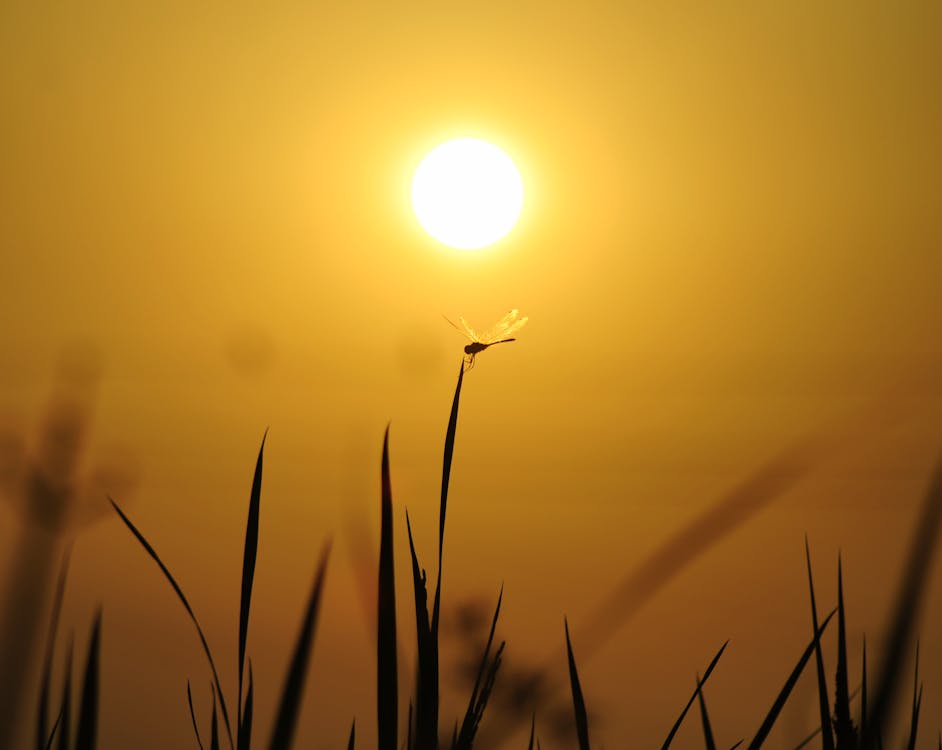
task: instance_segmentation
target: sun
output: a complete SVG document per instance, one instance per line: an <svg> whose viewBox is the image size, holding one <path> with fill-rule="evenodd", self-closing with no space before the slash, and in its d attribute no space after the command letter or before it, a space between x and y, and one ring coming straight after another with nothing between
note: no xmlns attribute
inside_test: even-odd
<svg viewBox="0 0 942 750"><path fill-rule="evenodd" d="M519 172L510 157L495 145L479 139L463 138L444 142L427 154L418 167L413 178L411 193L414 211L419 222L429 235L446 245L461 250L477 250L493 244L510 232L518 220L523 204L523 185Z"/></svg>

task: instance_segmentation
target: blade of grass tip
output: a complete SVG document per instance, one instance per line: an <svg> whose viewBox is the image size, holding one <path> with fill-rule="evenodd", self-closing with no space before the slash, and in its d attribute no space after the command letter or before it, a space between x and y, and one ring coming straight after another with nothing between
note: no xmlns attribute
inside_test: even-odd
<svg viewBox="0 0 942 750"><path fill-rule="evenodd" d="M850 698L847 662L846 627L843 591L842 560L839 552L838 559L838 649L837 660L834 715L834 724L837 750L855 750L857 745L857 739L850 712Z"/></svg>
<svg viewBox="0 0 942 750"><path fill-rule="evenodd" d="M355 750L356 726L356 720L354 719L352 723L348 741L347 750Z"/></svg>
<svg viewBox="0 0 942 750"><path fill-rule="evenodd" d="M696 682L697 688L696 692L698 699L701 716L701 720L704 736L706 750L716 750L716 746L710 722L700 679L697 674Z"/></svg>
<svg viewBox="0 0 942 750"><path fill-rule="evenodd" d="M731 750L737 750L737 749L744 741L745 740L741 739L735 743L730 749Z"/></svg>
<svg viewBox="0 0 942 750"><path fill-rule="evenodd" d="M378 578L377 623L377 698L378 750L397 750L398 726L398 677L393 524L392 497L389 458L389 425L384 436L381 466L381 533Z"/></svg>
<svg viewBox="0 0 942 750"><path fill-rule="evenodd" d="M577 734L578 741L580 750L589 750L588 720L586 708L578 676L577 669L571 645L568 625L568 621L564 619L569 672Z"/></svg>
<svg viewBox="0 0 942 750"><path fill-rule="evenodd" d="M191 685L189 680L187 680L187 699L189 711L194 732L200 750L204 750L204 748L198 727L198 723L195 715L195 711L192 698Z"/></svg>
<svg viewBox="0 0 942 750"><path fill-rule="evenodd" d="M486 673L484 682L475 707L474 720L471 730L468 748L470 748L476 735L495 684L497 674L501 665L506 642L502 641L499 645Z"/></svg>
<svg viewBox="0 0 942 750"><path fill-rule="evenodd" d="M38 701L36 742L37 750L44 750L48 743L49 734L47 725L48 721L48 709L51 675L55 641L64 594L71 552L71 542L65 549L61 563L54 595L44 656Z"/></svg>
<svg viewBox="0 0 942 750"><path fill-rule="evenodd" d="M535 711L531 718L531 729L528 746L528 750L534 750L535 728Z"/></svg>
<svg viewBox="0 0 942 750"><path fill-rule="evenodd" d="M57 731L60 729L62 720L62 713L61 709L52 727L51 731L47 740L43 746L43 750L52 750L55 739L57 735Z"/></svg>
<svg viewBox="0 0 942 750"><path fill-rule="evenodd" d="M801 741L793 750L802 750L820 734L821 730L820 726L818 726Z"/></svg>
<svg viewBox="0 0 942 750"><path fill-rule="evenodd" d="M812 640L806 648L792 672L789 676L754 738L749 745L749 750L757 750L766 739L793 689L812 654L813 654L822 634L833 617L837 609L830 612L815 632Z"/></svg>
<svg viewBox="0 0 942 750"><path fill-rule="evenodd" d="M217 692L214 686L212 689L213 699L213 703L211 723L211 731L210 746L211 750L220 750L217 709L217 700L216 698Z"/></svg>
<svg viewBox="0 0 942 750"><path fill-rule="evenodd" d="M661 750L668 750L677 732L699 692L705 684L728 645L728 639L720 648L711 661L704 673L702 680L700 680L698 687L691 696L669 732L667 737L664 742Z"/></svg>
<svg viewBox="0 0 942 750"><path fill-rule="evenodd" d="M470 750L472 744L476 726L480 720L480 716L478 712L479 697L485 680L485 675L489 662L490 653L502 602L503 586L501 586L498 599L484 651L460 732L456 740L455 745L458 750Z"/></svg>
<svg viewBox="0 0 942 750"><path fill-rule="evenodd" d="M406 750L413 750L414 746L413 717L413 704L410 699L408 710L407 719L407 735Z"/></svg>
<svg viewBox="0 0 942 750"><path fill-rule="evenodd" d="M192 608L179 585L155 550L112 498L109 495L109 501L123 522L148 554L156 563L166 579L170 584L187 613L197 632L212 673L216 694L218 698L223 719L223 725L226 730L230 747L235 748L227 707L213 656L204 633Z"/></svg>
<svg viewBox="0 0 942 750"><path fill-rule="evenodd" d="M295 729L317 622L320 602L331 545L329 540L324 546L301 627L280 699L270 745L270 750L288 750L291 745Z"/></svg>
<svg viewBox="0 0 942 750"><path fill-rule="evenodd" d="M100 641L102 612L100 606L95 617L89 644L80 705L74 750L95 750L97 737L100 672Z"/></svg>
<svg viewBox="0 0 942 750"><path fill-rule="evenodd" d="M834 743L832 734L829 701L829 693L819 638L814 638L814 652L816 665L822 746L822 750L834 750ZM813 627L813 634L818 632L818 621L810 555L810 550L807 535L805 535L805 545L807 569Z"/></svg>
<svg viewBox="0 0 942 750"><path fill-rule="evenodd" d="M898 685L904 652L915 622L925 583L937 542L939 527L942 522L942 461L935 469L920 517L917 522L905 570L897 592L897 599L888 633L887 642L874 692L875 696L869 711L868 729L862 739L861 750L874 750L885 726L889 724L898 693Z"/></svg>
<svg viewBox="0 0 942 750"><path fill-rule="evenodd" d="M268 432L267 428L262 439L257 458L251 487L245 538L242 572L239 626L239 641L237 727L238 725L238 750L244 750L247 746L242 744L243 732L242 728L243 718L243 684L245 656L251 600L257 556L262 475L264 450Z"/></svg>
<svg viewBox="0 0 942 750"><path fill-rule="evenodd" d="M922 687L919 683L919 645L917 641L916 650L914 671L913 694L910 734L907 746L908 750L914 750L917 736L918 724L922 695Z"/></svg>
<svg viewBox="0 0 942 750"><path fill-rule="evenodd" d="M427 576L424 570L420 571L412 534L410 517L406 510L407 531L412 567L415 603L418 669L414 712L413 716L414 722L410 727L414 732L414 747L423 750L437 747L438 739L438 663L437 640L432 636L427 607Z"/></svg>
<svg viewBox="0 0 942 750"><path fill-rule="evenodd" d="M64 677L62 699L60 711L61 721L59 735L58 750L69 750L70 745L71 717L71 688L73 664L74 644L74 638L70 636L67 648L66 657L66 671Z"/></svg>
<svg viewBox="0 0 942 750"><path fill-rule="evenodd" d="M254 702L254 683L251 659L248 659L248 677L246 697L238 737L239 747L248 750L251 743L251 733L253 720Z"/></svg>

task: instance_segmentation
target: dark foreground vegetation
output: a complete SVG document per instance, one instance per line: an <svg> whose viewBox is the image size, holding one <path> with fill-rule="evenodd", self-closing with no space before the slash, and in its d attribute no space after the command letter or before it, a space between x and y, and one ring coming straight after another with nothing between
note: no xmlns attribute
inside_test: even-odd
<svg viewBox="0 0 942 750"><path fill-rule="evenodd" d="M414 692L399 696L392 495L389 459L389 430L384 437L381 467L381 528L378 570L376 712L379 750L469 750L473 747L512 746L504 740L524 725L529 728L528 749L540 748L541 711L546 716L560 686L566 689L579 750L594 746L578 671L579 643L572 643L567 622L563 628L569 685L555 685L549 680L534 680L509 703L499 704L494 688L500 681L504 642L494 643L503 592L499 593L464 715L447 724L441 722L439 648L443 551L449 482L465 367L459 373L445 437L438 537L438 565L433 585L418 558L406 512L417 639ZM818 609L809 554L807 558L810 601L809 643L795 645L795 665L765 715L756 717L754 731L732 747L762 748L802 672L812 660L817 678L821 722L798 747L819 743L824 750L881 750L893 708L904 698L902 670L942 518L942 469L937 469L928 491L888 625L885 657L870 678L864 642L861 675L849 676L842 571L838 560L838 594L835 606ZM237 694L228 694L220 682L211 646L184 592L153 546L113 499L114 510L169 583L197 632L212 676L213 700L210 716L197 716L188 681L187 694L196 747L244 750L258 745L277 750L291 748L317 625L330 550L329 541L321 551L271 727L255 725L252 665L246 650L258 541L265 438L262 438L248 506L239 615ZM615 623L631 614L699 553L792 484L790 478L806 469L807 446L796 446L775 459L669 540L624 581L586 629L584 654L611 634ZM53 694L51 679L56 628L64 590L67 563L63 563L54 599L34 728L36 749L87 750L96 747L100 677L101 612L95 618L78 682L77 703L72 705L72 645L67 646L64 684ZM718 748L703 689L724 654L724 643L708 662L672 727L666 727L662 748L667 749L696 702L706 750ZM916 746L922 696L917 653L909 712L907 750ZM826 672L820 640L828 630L837 632L837 665L832 677ZM336 747L356 748L356 722L353 718L348 738L336 738ZM489 705L493 719L486 738L479 733Z"/></svg>

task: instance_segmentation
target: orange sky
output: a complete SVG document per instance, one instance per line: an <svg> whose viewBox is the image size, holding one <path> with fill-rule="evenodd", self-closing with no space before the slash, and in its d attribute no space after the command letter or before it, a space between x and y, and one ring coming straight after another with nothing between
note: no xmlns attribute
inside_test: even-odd
<svg viewBox="0 0 942 750"><path fill-rule="evenodd" d="M470 598L492 602L503 581L508 661L537 662L562 644L564 614L573 624L574 646L594 604L660 542L799 437L845 424L842 449L676 579L582 667L587 699L599 714L592 733L610 747L660 742L715 648L732 639L709 695L722 745L754 731L809 635L802 543L808 532L823 600L834 600L836 553L843 549L852 638L879 631L930 469L940 449L942 195L942 10L938 3L637 4L627 3L284 3L276 7L92 2L68 5L7 0L0 9L0 434L34 441L62 350L80 343L102 355L87 460L111 467L104 481L163 555L190 596L233 683L243 529L253 463L262 432L270 426L251 640L263 738L320 545L331 534L335 545L299 746L338 746L356 714L366 743L373 742L373 651L353 573L353 528L377 529L381 432L391 420L401 617L411 609L402 508L408 506L425 560L433 557L442 441L463 341L440 315L486 325L514 306L531 316L517 343L484 353L465 383L453 476L446 556L445 611ZM197 639L158 571L110 513L96 487L76 544L63 624L84 638L96 602L104 603L103 747L189 747L184 681L207 682ZM521 168L527 192L522 222L505 241L476 255L447 250L421 233L407 204L410 175L425 151L450 136L484 137L504 147ZM942 722L942 608L935 574L922 626L925 736ZM809 683L781 722L784 744L815 721ZM7 503L0 511L0 570L8 572L19 522ZM892 419L885 430L858 416L875 408ZM694 721L677 742L699 742Z"/></svg>

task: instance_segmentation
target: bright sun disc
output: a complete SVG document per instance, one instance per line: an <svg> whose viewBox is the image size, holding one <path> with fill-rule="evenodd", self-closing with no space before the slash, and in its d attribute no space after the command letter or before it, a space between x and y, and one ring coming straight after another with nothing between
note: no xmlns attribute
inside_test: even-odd
<svg viewBox="0 0 942 750"><path fill-rule="evenodd" d="M453 248L464 250L476 250L492 244L510 232L519 217L523 202L523 187L520 175L511 159L495 145L476 139L464 138L446 142L435 148L423 159L415 173L411 191L413 207L419 223L435 239Z"/></svg>

